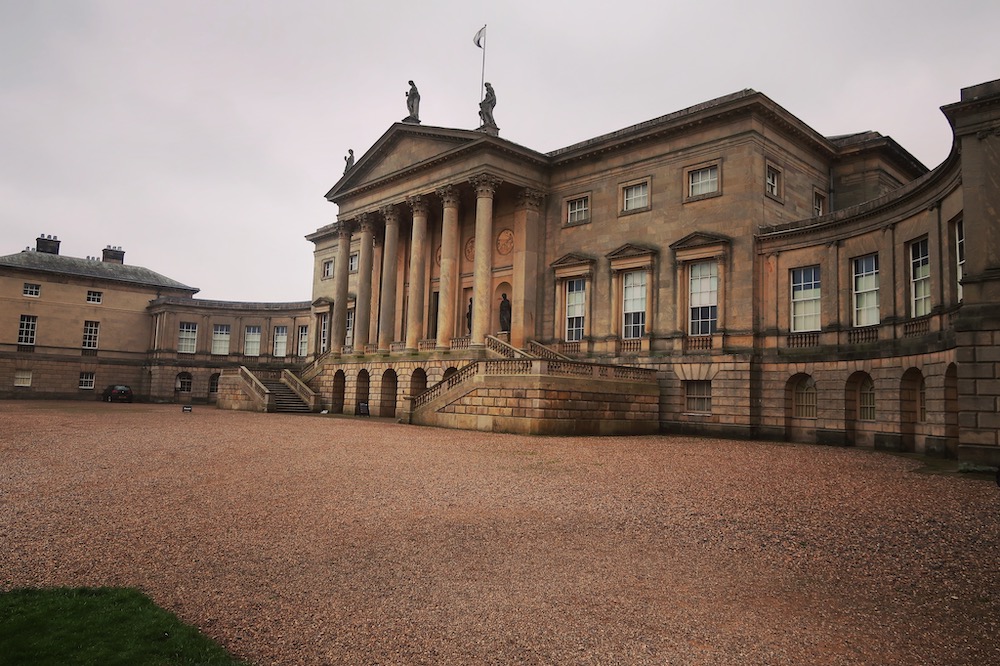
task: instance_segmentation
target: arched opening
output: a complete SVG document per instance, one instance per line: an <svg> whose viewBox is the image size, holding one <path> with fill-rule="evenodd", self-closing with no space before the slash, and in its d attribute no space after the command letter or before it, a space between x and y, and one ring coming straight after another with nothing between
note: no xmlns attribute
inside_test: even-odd
<svg viewBox="0 0 1000 666"><path fill-rule="evenodd" d="M457 367L450 366L444 371L442 379L446 379L451 376L457 373L458 371Z"/></svg>
<svg viewBox="0 0 1000 666"><path fill-rule="evenodd" d="M213 403L217 400L217 397L221 373L214 373L210 376L208 400Z"/></svg>
<svg viewBox="0 0 1000 666"><path fill-rule="evenodd" d="M343 413L344 409L345 395L345 375L342 370L338 370L334 376L331 398L331 404L330 411L334 413Z"/></svg>
<svg viewBox="0 0 1000 666"><path fill-rule="evenodd" d="M957 366L953 363L948 365L945 373L944 392L945 435L947 439L947 455L951 458L957 458L957 450L959 442L959 419Z"/></svg>
<svg viewBox="0 0 1000 666"><path fill-rule="evenodd" d="M910 368L903 374L900 385L899 427L900 431L902 450L907 451L914 451L917 447L916 434L926 420L926 389L925 380L920 370L916 368Z"/></svg>
<svg viewBox="0 0 1000 666"><path fill-rule="evenodd" d="M844 421L846 444L851 445L874 446L874 432L869 426L875 422L876 415L875 402L876 394L873 380L867 372L859 371L852 374L848 379L845 386L845 408Z"/></svg>
<svg viewBox="0 0 1000 666"><path fill-rule="evenodd" d="M181 372L176 375L175 382L175 397L182 399L190 399L193 387L193 377L191 373L187 372Z"/></svg>
<svg viewBox="0 0 1000 666"><path fill-rule="evenodd" d="M381 384L380 407L379 415L383 417L394 417L396 413L396 403L398 380L396 372L392 369L388 369L382 374Z"/></svg>
<svg viewBox="0 0 1000 666"><path fill-rule="evenodd" d="M785 438L790 441L815 441L815 427L818 406L815 380L809 374L800 373L793 376L786 382L785 393Z"/></svg>
<svg viewBox="0 0 1000 666"><path fill-rule="evenodd" d="M367 370L363 369L358 372L357 381L355 414L361 413L361 403L369 404L370 377Z"/></svg>
<svg viewBox="0 0 1000 666"><path fill-rule="evenodd" d="M425 371L421 368L418 368L412 372L409 388L409 393L412 397L424 392L427 388L427 376Z"/></svg>

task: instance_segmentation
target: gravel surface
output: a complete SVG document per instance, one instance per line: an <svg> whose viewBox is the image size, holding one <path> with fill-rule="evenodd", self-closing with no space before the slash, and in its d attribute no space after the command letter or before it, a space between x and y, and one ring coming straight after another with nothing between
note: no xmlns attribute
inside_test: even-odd
<svg viewBox="0 0 1000 666"><path fill-rule="evenodd" d="M852 449L729 440L668 437L533 438L403 426L382 420L224 412L197 406L186 415L175 405L0 401L0 586L134 586L254 664L1000 664L1000 491L990 477L921 472L922 461Z"/></svg>

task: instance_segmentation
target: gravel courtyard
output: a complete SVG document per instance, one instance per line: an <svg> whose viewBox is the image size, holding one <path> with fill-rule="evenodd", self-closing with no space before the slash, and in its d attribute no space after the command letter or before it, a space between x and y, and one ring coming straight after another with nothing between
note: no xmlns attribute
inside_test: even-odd
<svg viewBox="0 0 1000 666"><path fill-rule="evenodd" d="M0 586L134 586L254 664L1000 664L1000 491L990 477L926 472L920 461L852 449L676 437L537 438L408 427L381 420L224 412L196 405L190 414L173 405L0 401Z"/></svg>

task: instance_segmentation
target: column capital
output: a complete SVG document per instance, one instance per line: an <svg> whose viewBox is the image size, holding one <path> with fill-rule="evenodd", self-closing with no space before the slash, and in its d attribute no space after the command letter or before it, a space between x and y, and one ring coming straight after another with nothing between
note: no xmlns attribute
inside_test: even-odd
<svg viewBox="0 0 1000 666"><path fill-rule="evenodd" d="M457 187L453 185L447 185L437 189L436 193L442 200L444 207L456 207L459 205L460 197L459 192Z"/></svg>
<svg viewBox="0 0 1000 666"><path fill-rule="evenodd" d="M377 227L377 219L373 213L364 213L358 216L357 221L358 230L362 232L374 233Z"/></svg>
<svg viewBox="0 0 1000 666"><path fill-rule="evenodd" d="M380 207L379 211L384 219L386 225L396 226L399 222L399 213L396 206L391 204Z"/></svg>
<svg viewBox="0 0 1000 666"><path fill-rule="evenodd" d="M525 187L520 190L517 195L517 207L534 211L538 211L541 207L545 196L544 192L536 189Z"/></svg>
<svg viewBox="0 0 1000 666"><path fill-rule="evenodd" d="M414 195L406 198L406 202L411 208L414 215L427 215L429 211L429 203L426 196L422 195Z"/></svg>
<svg viewBox="0 0 1000 666"><path fill-rule="evenodd" d="M356 224L354 219L348 220L338 221L336 231L338 237L348 237L348 239L355 229Z"/></svg>
<svg viewBox="0 0 1000 666"><path fill-rule="evenodd" d="M498 186L503 182L501 178L488 174L480 174L469 179L469 183L475 188L477 198L486 197L493 197Z"/></svg>

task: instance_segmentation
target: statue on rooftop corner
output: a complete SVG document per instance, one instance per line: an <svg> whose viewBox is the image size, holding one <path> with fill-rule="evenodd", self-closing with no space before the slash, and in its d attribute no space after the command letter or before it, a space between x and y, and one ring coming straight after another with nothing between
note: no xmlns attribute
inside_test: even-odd
<svg viewBox="0 0 1000 666"><path fill-rule="evenodd" d="M345 166L344 175L354 166L355 159L353 149L349 149L348 156L345 156Z"/></svg>
<svg viewBox="0 0 1000 666"><path fill-rule="evenodd" d="M496 105L496 95L491 84L485 82L486 93L484 98L480 103L480 109L479 114L481 119L482 125L479 129L495 135L499 131L493 116L493 111Z"/></svg>
<svg viewBox="0 0 1000 666"><path fill-rule="evenodd" d="M479 118L483 121L483 125L480 129L492 128L497 130L497 124L493 117L493 110L497 104L497 95L493 90L493 86L487 82L486 87L486 95L479 104Z"/></svg>
<svg viewBox="0 0 1000 666"><path fill-rule="evenodd" d="M407 108L409 113L408 117L404 118L402 122L415 123L420 124L419 115L420 94L414 82L413 80L408 81L410 88L406 94Z"/></svg>

